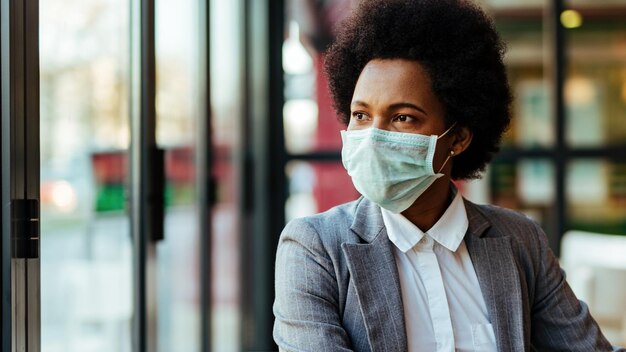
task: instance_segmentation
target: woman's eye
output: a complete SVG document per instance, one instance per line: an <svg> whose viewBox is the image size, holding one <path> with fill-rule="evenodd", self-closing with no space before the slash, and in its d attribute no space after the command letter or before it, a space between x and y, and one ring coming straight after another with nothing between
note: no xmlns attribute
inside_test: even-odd
<svg viewBox="0 0 626 352"><path fill-rule="evenodd" d="M409 122L414 120L414 118L408 115L398 115L395 120L401 122Z"/></svg>
<svg viewBox="0 0 626 352"><path fill-rule="evenodd" d="M354 112L352 115L352 116L355 120L362 121L366 119L366 117L364 113L358 112Z"/></svg>

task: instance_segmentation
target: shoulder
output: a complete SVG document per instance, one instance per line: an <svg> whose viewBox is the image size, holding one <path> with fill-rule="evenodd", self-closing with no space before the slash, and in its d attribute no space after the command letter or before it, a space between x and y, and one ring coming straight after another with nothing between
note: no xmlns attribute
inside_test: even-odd
<svg viewBox="0 0 626 352"><path fill-rule="evenodd" d="M336 206L324 212L309 216L306 217L296 218L288 222L284 229L286 230L307 229L319 232L334 228L344 226L350 227L354 219L354 213L360 199L354 201Z"/></svg>
<svg viewBox="0 0 626 352"><path fill-rule="evenodd" d="M281 234L279 242L279 247L287 241L294 241L308 248L318 248L323 247L326 252L331 251L337 251L341 244L345 242L353 242L356 240L355 235L350 229L354 220L356 209L359 203L363 198L334 207L324 212L310 216L294 219L288 222Z"/></svg>

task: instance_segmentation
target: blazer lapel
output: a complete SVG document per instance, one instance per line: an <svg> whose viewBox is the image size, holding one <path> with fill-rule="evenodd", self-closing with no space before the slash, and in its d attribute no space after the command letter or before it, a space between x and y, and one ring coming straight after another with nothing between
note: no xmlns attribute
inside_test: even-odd
<svg viewBox="0 0 626 352"><path fill-rule="evenodd" d="M487 230L491 225L489 221L474 204L466 201L465 204L469 221L469 227L465 239L466 245L474 266L495 334L499 351L525 351L523 320L524 320L519 272L514 262L514 257L511 246L510 238L501 234L491 235Z"/></svg>
<svg viewBox="0 0 626 352"><path fill-rule="evenodd" d="M365 242L360 244L342 243L342 247L354 287L356 291L372 351L407 351L406 333L398 272L392 249L392 244L388 239L380 211L377 206L363 198L357 207L353 224L351 230L360 236Z"/></svg>

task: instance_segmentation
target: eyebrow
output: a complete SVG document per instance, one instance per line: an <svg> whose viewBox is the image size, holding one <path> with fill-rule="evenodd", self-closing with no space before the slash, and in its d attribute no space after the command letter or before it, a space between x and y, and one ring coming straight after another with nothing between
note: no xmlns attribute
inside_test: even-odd
<svg viewBox="0 0 626 352"><path fill-rule="evenodd" d="M397 102L399 103L394 103L389 106L388 110L392 110L402 108L408 108L416 110L428 115L428 113L422 108L414 104L405 102ZM369 105L362 101L357 101L359 100L351 102L351 106L361 106L367 108L369 107Z"/></svg>

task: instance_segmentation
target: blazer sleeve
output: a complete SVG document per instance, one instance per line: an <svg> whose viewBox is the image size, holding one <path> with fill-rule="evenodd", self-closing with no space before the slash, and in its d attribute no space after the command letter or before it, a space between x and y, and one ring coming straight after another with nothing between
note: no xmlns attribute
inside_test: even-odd
<svg viewBox="0 0 626 352"><path fill-rule="evenodd" d="M315 228L305 219L297 219L290 222L282 232L278 245L275 272L275 299L273 307L275 318L273 337L281 351L351 351L350 340L341 323L338 300L338 286L332 262Z"/></svg>
<svg viewBox="0 0 626 352"><path fill-rule="evenodd" d="M539 271L536 276L535 291L531 315L531 334L533 347L540 351L625 351L622 349L613 348L603 335L597 323L592 317L586 304L578 300L565 279L565 273L560 267L557 259L549 247L546 236L538 225L534 223L535 243L539 244L535 252L537 256Z"/></svg>

